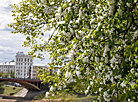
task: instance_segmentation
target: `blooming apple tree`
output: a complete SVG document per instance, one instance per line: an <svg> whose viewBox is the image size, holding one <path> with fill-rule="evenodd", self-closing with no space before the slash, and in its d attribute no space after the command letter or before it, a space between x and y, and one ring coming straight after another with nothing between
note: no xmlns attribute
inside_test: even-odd
<svg viewBox="0 0 138 102"><path fill-rule="evenodd" d="M40 76L44 83L52 82L50 87L50 91L46 95L47 97L52 96L52 97L56 94L57 90L65 91L65 90L69 91L68 88L74 91L88 95L93 93L97 93L97 97L94 101L106 101L108 102L113 99L122 101L125 99L131 101L136 102L138 95L138 0L24 0L18 5L12 5L10 6L15 9L13 11L14 20L16 21L8 25L15 30L11 33L23 33L26 37L26 41L24 41L24 46L32 49L29 53L36 57L43 58L44 53L47 51L50 55L51 62L48 69L43 69L39 70ZM47 42L44 38L45 32L53 29L56 31L49 38ZM56 70L55 75L50 75L50 70Z"/></svg>

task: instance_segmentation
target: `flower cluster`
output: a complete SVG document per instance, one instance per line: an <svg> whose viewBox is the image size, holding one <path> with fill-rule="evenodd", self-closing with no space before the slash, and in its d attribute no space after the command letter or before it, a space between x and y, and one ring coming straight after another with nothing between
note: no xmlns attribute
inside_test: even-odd
<svg viewBox="0 0 138 102"><path fill-rule="evenodd" d="M18 13L22 10L20 17L16 17L17 22L10 25L13 29L15 29L14 33L18 32L23 33L28 36L27 40L24 42L24 46L30 46L33 50L30 54L34 54L38 52L38 58L42 57L41 53L46 51L50 53L50 59L53 60L49 64L49 68L56 71L53 76L50 76L50 70L40 70L40 74L41 78L45 83L49 83L49 79L54 84L50 86L50 91L46 93L46 97L48 97L57 90L64 90L64 88L68 88L73 87L72 90L79 92L84 93L88 95L92 93L97 93L97 98L94 100L101 101L106 101L108 102L113 99L122 101L125 99L129 101L136 101L137 97L138 87L138 80L137 82L138 74L138 53L137 55L138 47L138 29L137 25L138 13L137 6L138 0L130 0L126 1L120 0L100 0L96 2L95 0L77 0L73 1L67 0L66 2L58 1L37 0L37 3L35 3L30 0L29 5L25 1L21 6L20 4L20 9L14 12ZM46 34L43 32L53 29L54 27L56 32L51 35L48 42L41 38ZM24 12L23 9L24 7L26 7ZM79 85L79 88L74 86ZM23 22L19 20L23 20Z"/></svg>

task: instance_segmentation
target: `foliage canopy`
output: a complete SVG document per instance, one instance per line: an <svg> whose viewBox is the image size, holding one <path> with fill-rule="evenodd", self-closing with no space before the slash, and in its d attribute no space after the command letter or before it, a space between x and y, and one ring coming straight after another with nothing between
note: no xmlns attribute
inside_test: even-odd
<svg viewBox="0 0 138 102"><path fill-rule="evenodd" d="M24 0L18 5L11 5L12 8L14 8L12 16L14 16L15 22L8 25L15 30L11 33L23 33L26 37L26 41L24 41L24 46L33 49L29 53L33 55L34 57L43 58L44 52L48 51L50 54L51 63L49 63L49 69L43 69L39 71L40 76L44 83L51 81L53 83L50 88L50 94L48 91L46 94L47 98L51 94L56 93L56 90L64 90L70 87L72 87L71 89L77 92L88 94L90 94L94 92L98 93L96 100L107 101L107 102L114 98L118 101L126 99L129 101L133 101L135 102L138 97L138 0ZM45 31L52 30L50 29L54 29L58 33L54 33L50 36L48 41L44 40ZM51 77L49 74L51 69L56 71Z"/></svg>

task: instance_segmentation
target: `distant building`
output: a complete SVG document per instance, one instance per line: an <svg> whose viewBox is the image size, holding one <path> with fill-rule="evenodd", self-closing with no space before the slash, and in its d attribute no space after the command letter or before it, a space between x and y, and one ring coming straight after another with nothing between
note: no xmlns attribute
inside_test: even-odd
<svg viewBox="0 0 138 102"><path fill-rule="evenodd" d="M42 68L47 68L47 66L38 64L37 65L33 65L33 61L31 56L23 53L24 52L17 52L15 58L16 56L16 61L14 62L10 62L0 63L0 72L7 73L10 75L9 72L10 74L10 70L13 70L15 73L15 78L26 78L37 79L39 78L37 73L38 67L39 66Z"/></svg>
<svg viewBox="0 0 138 102"><path fill-rule="evenodd" d="M16 57L15 73L15 77L18 78L32 78L33 63L32 58L30 55L25 54L22 52L17 52L15 57ZM29 75L29 71L31 75L30 77Z"/></svg>
<svg viewBox="0 0 138 102"><path fill-rule="evenodd" d="M47 68L47 66L42 64L41 65L39 64L34 64L33 67L33 79L39 79L39 77L37 71L39 68L37 67L43 68Z"/></svg>
<svg viewBox="0 0 138 102"><path fill-rule="evenodd" d="M15 62L3 62L5 63L0 63L0 72L7 73L8 73L9 76L10 74L11 69L13 71L15 71Z"/></svg>

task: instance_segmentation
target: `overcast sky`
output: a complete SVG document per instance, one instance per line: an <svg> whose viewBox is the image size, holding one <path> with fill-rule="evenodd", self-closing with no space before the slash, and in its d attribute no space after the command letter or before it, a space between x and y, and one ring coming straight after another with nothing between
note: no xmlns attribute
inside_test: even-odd
<svg viewBox="0 0 138 102"><path fill-rule="evenodd" d="M9 4L18 3L23 0L0 0L0 62L7 62L13 60L15 60L15 56L18 51L23 51L26 55L30 49L28 48L22 47L23 41L25 40L25 36L21 34L13 34L9 32L13 29L8 28L7 24L12 23L13 21L13 17L11 16L12 14L11 9L9 5ZM42 61L38 59L34 59L34 63L37 64L46 64L51 61L49 59L49 54L44 55L46 56L45 61ZM53 32L47 32L50 34Z"/></svg>

